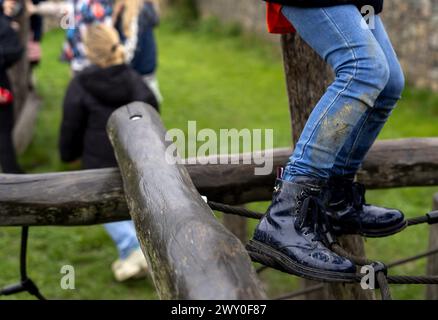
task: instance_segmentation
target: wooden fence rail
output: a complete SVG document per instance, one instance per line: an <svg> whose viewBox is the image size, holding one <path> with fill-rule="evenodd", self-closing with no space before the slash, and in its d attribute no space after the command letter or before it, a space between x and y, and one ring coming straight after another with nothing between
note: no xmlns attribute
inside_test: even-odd
<svg viewBox="0 0 438 320"><path fill-rule="evenodd" d="M0 175L0 226L35 225L87 225L122 220L129 218L119 169L101 169L98 170L29 175ZM405 139L382 141L376 143L369 154L359 175L359 179L370 188L379 188L438 185L438 138L427 138L425 139ZM186 167L198 191L212 200L232 204L242 204L255 201L269 200L272 195L272 188L275 177L274 172L267 176L254 176L255 165L246 165L218 164L216 165L187 165ZM291 151L287 149L276 149L274 153L274 167L284 165Z"/></svg>

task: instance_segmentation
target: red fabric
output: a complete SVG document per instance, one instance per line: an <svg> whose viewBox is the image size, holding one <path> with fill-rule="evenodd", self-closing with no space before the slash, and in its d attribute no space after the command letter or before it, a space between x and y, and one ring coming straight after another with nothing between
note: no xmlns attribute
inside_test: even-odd
<svg viewBox="0 0 438 320"><path fill-rule="evenodd" d="M3 105L9 104L13 102L13 97L12 93L8 90L0 87L0 106Z"/></svg>
<svg viewBox="0 0 438 320"><path fill-rule="evenodd" d="M267 25L269 33L282 34L295 33L295 30L291 23L284 16L281 11L282 5L274 3L267 3Z"/></svg>

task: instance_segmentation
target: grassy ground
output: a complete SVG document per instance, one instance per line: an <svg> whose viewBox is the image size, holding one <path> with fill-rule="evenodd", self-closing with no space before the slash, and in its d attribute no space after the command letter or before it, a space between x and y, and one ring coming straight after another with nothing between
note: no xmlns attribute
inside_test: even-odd
<svg viewBox="0 0 438 320"><path fill-rule="evenodd" d="M257 40L241 36L235 28L219 29L216 23L203 23L197 30L176 30L174 26L164 22L158 34L160 49L160 68L159 75L165 100L163 107L163 118L167 128L187 128L187 120L197 120L198 129L208 127L217 130L221 128L275 128L275 147L290 145L289 117L281 62L278 50ZM116 251L109 238L100 226L80 228L31 228L29 264L31 275L49 298L72 299L155 299L156 295L151 282L145 281L117 284L112 278L109 266L116 257ZM63 93L70 77L68 68L57 61L63 37L61 30L47 34L44 44L44 60L37 72L39 93L44 97L44 105L38 121L37 131L33 144L20 160L29 172L45 172L72 169L60 163L57 151L57 139ZM386 138L437 136L438 96L425 91L408 89L381 137ZM367 241L367 249L370 256L388 261L412 255L427 249L428 228L418 227L388 239ZM380 204L403 208L408 216L416 216L429 210L433 193L438 192L438 188L409 188L394 190L369 192L368 200ZM0 233L0 287L18 280L18 268L19 230L15 228L1 228ZM266 284L268 292L273 296L298 287L299 282L295 277L287 276L274 271L267 271L262 277ZM76 271L76 290L68 291L60 289L61 267L66 264L73 265ZM394 287L394 297L401 299L422 299L424 294L423 287L411 286ZM425 262L421 261L396 270L399 274L424 274ZM250 204L253 209L264 210L267 203ZM26 299L26 294L11 297Z"/></svg>

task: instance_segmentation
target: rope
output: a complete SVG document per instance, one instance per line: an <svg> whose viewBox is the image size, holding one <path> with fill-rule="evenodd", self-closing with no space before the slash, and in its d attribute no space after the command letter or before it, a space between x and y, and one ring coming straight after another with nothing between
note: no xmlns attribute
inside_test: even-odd
<svg viewBox="0 0 438 320"><path fill-rule="evenodd" d="M259 220L263 218L264 214L246 209L241 207L232 206L224 204L211 201L207 201L207 203L210 207L213 210L220 211L226 214L230 214L248 218L256 219Z"/></svg>
<svg viewBox="0 0 438 320"><path fill-rule="evenodd" d="M381 292L382 300L392 300L389 284L421 284L423 285L438 284L438 276L388 276L386 273L388 269L427 257L438 253L438 248L430 250L424 253L408 258L393 262L387 265L377 261L373 261L369 259L349 253L337 243L333 242L330 247L335 253L348 259L360 266L370 265L376 267L376 279ZM237 207L211 201L206 201L212 210L220 211L226 214L230 214L259 220L263 218L264 214L262 213L246 209L241 207ZM433 211L423 216L412 218L407 220L407 226L413 226L427 223L430 225L438 223L438 211ZM290 299L313 292L320 290L325 286L320 284L275 298L275 300L281 300ZM269 268L262 265L256 272L260 273ZM359 274L356 279L357 283L362 280ZM328 281L331 279L325 279Z"/></svg>
<svg viewBox="0 0 438 320"><path fill-rule="evenodd" d="M258 274L259 274L268 269L270 268L268 267L263 265L257 269L256 272Z"/></svg>
<svg viewBox="0 0 438 320"><path fill-rule="evenodd" d="M287 294L275 298L272 300L285 300L297 298L297 297L308 294L322 290L324 287L324 285L322 284L316 284L318 285L311 286L307 288L303 289Z"/></svg>
<svg viewBox="0 0 438 320"><path fill-rule="evenodd" d="M408 227L413 226L415 226L421 224L427 223L427 218L426 216L422 216L420 217L412 218L407 221L407 223Z"/></svg>
<svg viewBox="0 0 438 320"><path fill-rule="evenodd" d="M46 300L44 296L40 292L36 284L28 277L27 270L27 248L29 232L29 227L25 225L22 229L21 237L20 260L20 273L21 279L20 283L9 286L4 288L0 290L0 295L10 295L19 293L23 292L27 292L35 297L40 300Z"/></svg>
<svg viewBox="0 0 438 320"><path fill-rule="evenodd" d="M371 265L373 265L375 262L366 258L354 255L348 252L344 249L339 245L339 244L335 243L331 246L332 251L333 251L339 255L344 257L352 261L356 264L360 266Z"/></svg>
<svg viewBox="0 0 438 320"><path fill-rule="evenodd" d="M207 203L211 209L222 212L226 214L238 215L239 216L258 220L262 219L265 214L258 212L246 209L247 208L238 207L221 203L210 201L208 199ZM407 220L407 225L412 226L427 223L431 225L438 223L438 209L437 211L433 211L423 216L412 218Z"/></svg>
<svg viewBox="0 0 438 320"><path fill-rule="evenodd" d="M438 248L435 248L424 253L408 258L396 261L389 264L387 264L388 269L391 268L398 266L424 258L437 254L438 254Z"/></svg>
<svg viewBox="0 0 438 320"><path fill-rule="evenodd" d="M408 284L429 285L437 285L438 283L438 276L388 276L387 279L388 279L388 283L401 285L402 284Z"/></svg>
<svg viewBox="0 0 438 320"><path fill-rule="evenodd" d="M10 286L0 290L0 295L9 295L22 292L27 292L33 295L40 300L45 300L45 298L40 292L38 288L32 280L27 276L27 252L28 234L29 228L26 226L22 228L22 236L20 256L20 265L21 283ZM383 272L377 272L377 279L382 295L382 299L390 301L391 297L388 284L438 284L438 277L416 276L388 276L387 278ZM265 214L244 208L211 201L206 201L211 209L225 213L258 220L262 219ZM331 247L334 252L349 259L358 265L372 265L377 262L362 257L356 256L348 252L335 242ZM433 211L423 216L418 217L407 220L408 227L425 223L434 224L438 223L438 211ZM438 247L422 254L388 264L387 268L391 268L397 266L423 258L438 253ZM323 285L317 285L277 298L278 300L289 299L323 289ZM256 271L259 273L267 269L267 267L261 267Z"/></svg>
<svg viewBox="0 0 438 320"><path fill-rule="evenodd" d="M407 276L386 276L387 281L385 282L380 274L385 278L384 273L378 273L377 278L378 284L381 291L382 299L385 300L391 300L391 296L388 284L394 284L398 285L405 284L416 284L420 285L433 284L438 284L438 277L429 277ZM324 289L324 284L319 284L303 289L299 290L279 296L272 300L284 300L297 298L297 297L311 293Z"/></svg>
<svg viewBox="0 0 438 320"><path fill-rule="evenodd" d="M424 216L422 216L414 218L407 220L408 224L408 226L412 226L420 224L428 223L430 225L437 224L438 222L438 209L437 211L433 211L428 213Z"/></svg>
<svg viewBox="0 0 438 320"><path fill-rule="evenodd" d="M380 290L382 298L382 300L392 300L391 294L388 282L388 280L384 272L379 272L376 274L377 282L379 285Z"/></svg>

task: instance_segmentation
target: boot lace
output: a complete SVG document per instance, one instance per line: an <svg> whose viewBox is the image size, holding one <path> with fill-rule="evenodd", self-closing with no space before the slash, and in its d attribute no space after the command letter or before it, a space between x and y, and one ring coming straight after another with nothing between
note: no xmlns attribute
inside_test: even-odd
<svg viewBox="0 0 438 320"><path fill-rule="evenodd" d="M361 209L366 203L365 195L366 191L365 187L363 184L355 182L352 187L352 201L353 207L357 209Z"/></svg>
<svg viewBox="0 0 438 320"><path fill-rule="evenodd" d="M311 240L313 242L320 241L328 245L332 244L335 241L331 233L330 224L328 217L325 212L325 206L320 198L304 191L303 190L297 200L297 210L298 218L295 222L296 229L301 230L306 235L313 232L314 236Z"/></svg>

